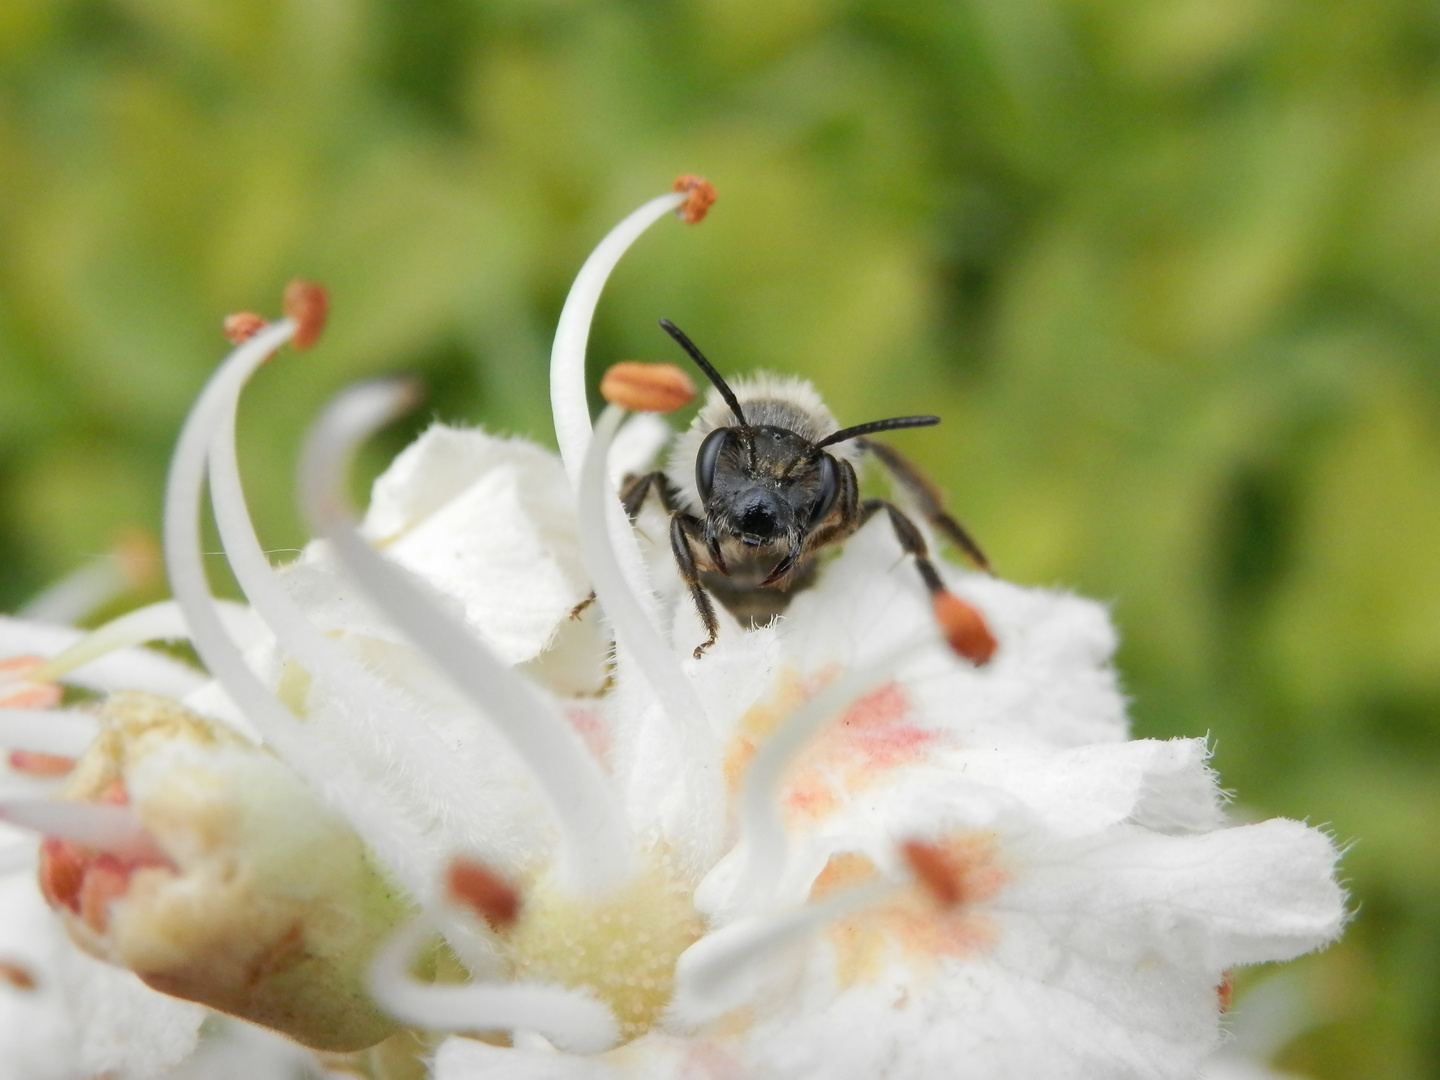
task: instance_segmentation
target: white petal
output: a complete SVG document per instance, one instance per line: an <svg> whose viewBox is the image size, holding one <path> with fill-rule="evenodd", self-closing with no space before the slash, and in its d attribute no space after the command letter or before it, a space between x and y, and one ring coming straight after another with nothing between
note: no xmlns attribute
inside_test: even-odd
<svg viewBox="0 0 1440 1080"><path fill-rule="evenodd" d="M620 1080L624 1074L603 1063L600 1059L564 1054L557 1051L537 1051L497 1047L472 1039L451 1036L441 1044L436 1054L432 1074L433 1080Z"/></svg>
<svg viewBox="0 0 1440 1080"><path fill-rule="evenodd" d="M480 431L434 426L403 452L376 482L363 528L366 536L382 544L390 555L460 605L469 624L510 664L532 659L550 643L558 625L589 591L578 553L573 496L559 459L523 440L495 438Z"/></svg>
<svg viewBox="0 0 1440 1080"><path fill-rule="evenodd" d="M920 656L903 671L903 681L925 723L987 744L1072 746L1123 740L1128 732L1124 699L1109 661L1117 640L1104 606L1062 592L1022 588L996 578L941 568L951 590L980 609L1000 644L993 661L979 670L938 647ZM823 570L819 583L794 599L780 627L785 655L804 671L820 671L828 664L852 665L869 660L905 641L933 619L930 602L910 559L903 556L887 520L878 517L846 542L842 555Z"/></svg>
<svg viewBox="0 0 1440 1080"><path fill-rule="evenodd" d="M1073 852L1037 852L996 904L1036 920L1052 938L1084 953L1126 959L1138 965L1157 958L1216 971L1237 965L1289 959L1322 946L1337 937L1347 918L1343 892L1334 878L1338 852L1330 839L1318 830L1287 819L1276 819L1189 837L1162 836L1126 825Z"/></svg>

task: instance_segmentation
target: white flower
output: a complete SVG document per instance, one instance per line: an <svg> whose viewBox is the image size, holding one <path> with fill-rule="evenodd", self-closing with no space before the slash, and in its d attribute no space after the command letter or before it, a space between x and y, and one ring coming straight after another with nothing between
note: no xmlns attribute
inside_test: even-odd
<svg viewBox="0 0 1440 1080"><path fill-rule="evenodd" d="M881 520L862 529L774 625L744 631L724 614L716 647L696 660L697 623L654 514L631 527L614 495L617 473L639 468L658 451L657 424L611 405L592 429L585 400L584 351L592 310L614 262L651 222L694 201L695 184L638 209L587 260L561 316L551 368L560 456L474 431L433 427L377 481L365 521L354 522L340 493L354 448L411 400L406 384L368 384L338 398L311 434L302 471L302 502L320 539L283 572L269 567L249 523L233 452L234 407L246 380L264 358L293 336L313 337L314 292L290 295L295 318L260 324L208 384L181 433L167 494L166 551L176 601L122 619L70 648L31 678L56 678L107 651L162 636L188 635L215 681L175 692L186 705L156 705L175 731L126 728L136 698L113 698L100 739L67 783L71 804L5 798L0 811L88 851L147 851L163 889L142 893L136 870L68 925L90 947L178 993L267 1024L315 1047L382 1038L374 1004L399 1023L447 1037L433 1059L438 1080L537 1077L1164 1077L1193 1077L1219 1038L1218 988L1231 966L1290 958L1334 939L1346 919L1331 840L1296 821L1229 827L1202 741L1131 741L1110 661L1115 635L1101 606L945 568L946 604L932 603ZM209 596L199 549L200 492L207 474L220 534L251 609L228 609ZM329 975L288 983L263 964L247 999L219 959L283 954L286 916ZM190 908L191 932L165 961L185 978L156 980L157 895L180 887L215 901ZM954 653L934 621L978 610L999 646L981 668ZM464 980L417 978L412 967L438 935ZM231 1032L215 1060L274 1059L276 1044ZM98 761L135 797L133 809L96 806ZM207 825L201 804L266 825L248 829ZM215 870L236 865L265 887L234 890ZM292 838L279 825L289 815L312 832ZM40 728L10 725L16 746ZM508 1034L508 1048L467 1036ZM373 1003L355 989L364 968ZM592 588L599 602L572 619ZM221 749L196 750L195 731Z"/></svg>

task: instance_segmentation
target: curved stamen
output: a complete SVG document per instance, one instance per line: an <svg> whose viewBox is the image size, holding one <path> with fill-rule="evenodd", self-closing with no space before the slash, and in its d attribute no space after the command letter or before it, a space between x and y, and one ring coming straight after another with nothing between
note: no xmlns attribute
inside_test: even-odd
<svg viewBox="0 0 1440 1080"><path fill-rule="evenodd" d="M889 881L877 880L844 890L817 903L781 912L740 919L702 938L678 958L675 974L675 1012L691 1023L715 1017L748 1000L754 1000L747 983L757 967L773 959L776 954L798 944L828 924L884 900L900 886Z"/></svg>
<svg viewBox="0 0 1440 1080"><path fill-rule="evenodd" d="M572 484L578 491L581 481L582 465L591 435L590 413L586 390L585 361L589 331L602 289L623 254L654 222L685 204L690 196L684 191L653 198L617 224L591 253L576 276L559 317L551 355L550 384L553 416L558 446Z"/></svg>
<svg viewBox="0 0 1440 1080"><path fill-rule="evenodd" d="M99 627L32 672L28 677L35 682L52 682L89 663L114 651L151 641L189 639L190 632L179 604L174 600L159 602L131 611ZM253 636L255 624L247 608L241 605L225 601L216 601L220 618L231 637L243 641Z"/></svg>
<svg viewBox="0 0 1440 1080"><path fill-rule="evenodd" d="M468 1032L511 1032L519 1029L536 1031L562 1049L578 1054L598 1053L615 1045L619 1039L619 1027L610 1008L581 992L550 985L518 983L495 984L443 985L420 983L408 973L416 949L431 932L423 920L416 920L393 936L377 953L370 971L369 990L377 1003L400 1021L423 1029Z"/></svg>
<svg viewBox="0 0 1440 1080"><path fill-rule="evenodd" d="M410 725L402 741L389 736L375 718L405 714L406 705L395 692L317 628L281 584L259 542L245 500L236 452L235 427L240 385L235 386L236 394L220 405L209 450L209 474L212 509L231 570L255 611L274 634L281 649L296 659L325 690L345 704L348 731L363 736L393 762L391 767L424 776L437 788L437 802L455 812L466 805L474 781L461 762L426 724Z"/></svg>
<svg viewBox="0 0 1440 1080"><path fill-rule="evenodd" d="M253 673L225 627L205 575L200 525L201 497L208 445L218 413L262 362L296 333L297 323L287 318L265 327L232 352L202 390L181 431L167 481L164 524L164 546L171 587L190 631L190 640L202 661L257 730L327 801L334 805L373 851L418 899L433 891L433 878L424 862L425 838L414 828L376 804L367 779L346 760L326 751Z"/></svg>
<svg viewBox="0 0 1440 1080"><path fill-rule="evenodd" d="M706 724L703 706L671 650L653 624L628 575L622 571L620 555L643 571L643 557L605 467L610 446L627 413L617 405L609 405L600 417L584 461L579 493L581 555L599 601L613 626L620 644L630 653L670 719L698 753L710 752L698 760L714 760L713 739Z"/></svg>
<svg viewBox="0 0 1440 1080"><path fill-rule="evenodd" d="M143 860L164 860L165 856L143 825L133 807L42 799L0 798L0 818L14 825L33 830L49 837L66 840L91 848L108 852L122 859Z"/></svg>
<svg viewBox="0 0 1440 1080"><path fill-rule="evenodd" d="M366 593L426 657L488 718L521 756L547 796L561 829L563 868L572 887L599 893L622 883L630 874L633 863L629 833L619 803L594 759L558 712L522 677L475 640L474 635L431 600L408 572L377 553L357 532L343 492L343 479L359 443L413 404L415 394L411 383L375 382L353 387L332 401L307 437L301 470L301 505L312 527L330 541L338 559Z"/></svg>
<svg viewBox="0 0 1440 1080"><path fill-rule="evenodd" d="M38 710L0 709L0 745L28 752L74 758L84 752L99 731L99 724L94 718L84 713L58 710Z"/></svg>
<svg viewBox="0 0 1440 1080"><path fill-rule="evenodd" d="M770 903L786 869L789 847L779 803L780 786L786 770L815 735L859 698L890 679L902 665L936 641L932 633L916 637L866 665L851 670L821 690L778 727L756 753L745 774L739 797L740 850L743 854L736 895L747 910L762 909Z"/></svg>
<svg viewBox="0 0 1440 1080"><path fill-rule="evenodd" d="M147 581L153 574L159 557L152 541L143 534L124 539L107 555L90 560L41 592L16 613L20 618L71 626Z"/></svg>

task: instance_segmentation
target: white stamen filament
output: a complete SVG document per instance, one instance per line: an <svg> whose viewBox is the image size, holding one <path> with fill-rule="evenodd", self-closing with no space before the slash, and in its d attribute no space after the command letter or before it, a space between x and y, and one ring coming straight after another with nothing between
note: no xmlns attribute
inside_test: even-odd
<svg viewBox="0 0 1440 1080"><path fill-rule="evenodd" d="M740 850L743 854L737 894L747 910L763 909L771 903L787 866L789 846L779 804L780 785L787 769L813 737L858 699L890 679L903 664L936 642L932 632L908 641L866 665L852 669L818 692L781 724L761 746L746 771L739 796Z"/></svg>
<svg viewBox="0 0 1440 1080"><path fill-rule="evenodd" d="M46 836L70 841L87 847L105 851L126 860L165 860L164 855L131 807L103 804L42 799L4 798L0 800L0 818L14 825L33 830Z"/></svg>
<svg viewBox="0 0 1440 1080"><path fill-rule="evenodd" d="M585 365L588 336L596 307L606 281L625 252L651 225L686 202L688 193L670 193L650 200L617 224L591 253L576 276L559 317L552 350L550 377L552 407L557 441L571 484L580 491L582 466L591 437L591 422L586 386Z"/></svg>
<svg viewBox="0 0 1440 1080"><path fill-rule="evenodd" d="M828 924L880 902L899 888L896 884L882 879L844 890L817 903L777 913L742 918L700 939L678 958L675 973L675 1007L678 1014L693 1022L716 1017L754 997L747 984L748 978L788 948L801 943Z"/></svg>
<svg viewBox="0 0 1440 1080"><path fill-rule="evenodd" d="M424 836L374 802L367 779L343 758L327 751L250 669L234 640L228 635L205 575L200 525L201 493L204 482L207 449L218 413L262 362L295 334L296 323L288 318L269 325L234 350L206 384L182 428L167 481L164 528L164 548L172 592L181 607L193 645L205 665L256 729L348 822L415 897L423 900L433 888L433 877L423 858Z"/></svg>
<svg viewBox="0 0 1440 1080"><path fill-rule="evenodd" d="M98 721L85 713L57 710L0 709L0 747L73 758L78 757L90 744L99 730Z"/></svg>
<svg viewBox="0 0 1440 1080"><path fill-rule="evenodd" d="M437 605L413 576L375 551L357 531L343 491L344 479L358 444L413 404L414 392L410 383L391 381L362 384L337 396L312 428L307 439L301 467L301 501L312 528L330 541L337 557L360 586L425 657L490 720L523 759L549 800L560 828L562 873L569 886L582 892L602 893L628 880L633 868L631 837L617 796L574 730L528 682L476 640L474 634Z"/></svg>
<svg viewBox="0 0 1440 1080"><path fill-rule="evenodd" d="M630 546L637 562L642 556L606 469L609 447L627 412L612 404L602 414L585 457L579 493L580 540L582 557L598 600L623 646L642 672L680 736L691 744L692 760L715 760L716 755L701 703L670 648L654 626L620 568L610 518L618 517L622 528L621 543Z"/></svg>
<svg viewBox="0 0 1440 1080"><path fill-rule="evenodd" d="M63 625L71 625L121 596L132 587L132 582L114 556L103 556L91 560L48 587L17 612L18 617Z"/></svg>
<svg viewBox="0 0 1440 1080"><path fill-rule="evenodd" d="M617 1044L620 1030L610 1009L582 992L549 985L527 983L444 985L420 983L408 971L414 952L431 931L423 920L416 920L394 935L377 953L371 967L369 989L377 1004L399 1020L423 1029L468 1032L510 1032L519 1029L539 1032L556 1046L576 1054L596 1054Z"/></svg>
<svg viewBox="0 0 1440 1080"><path fill-rule="evenodd" d="M347 737L362 736L395 768L428 777L440 792L468 793L473 782L460 759L424 724L410 724L403 739L394 738L393 726L381 718L405 714L406 705L399 695L332 640L320 632L281 584L260 544L246 504L236 453L235 430L239 395L244 385L236 384L234 395L219 406L209 450L209 479L213 513L231 570L254 610L274 634L280 647L294 658L326 691L346 705ZM464 805L451 798L445 805Z"/></svg>
<svg viewBox="0 0 1440 1080"><path fill-rule="evenodd" d="M99 627L29 674L28 679L37 682L50 682L61 678L72 671L114 651L157 640L181 640L190 638L190 632L179 604L172 600L159 602L131 611ZM255 623L245 606L226 601L216 601L220 618L231 637L242 641L252 636Z"/></svg>

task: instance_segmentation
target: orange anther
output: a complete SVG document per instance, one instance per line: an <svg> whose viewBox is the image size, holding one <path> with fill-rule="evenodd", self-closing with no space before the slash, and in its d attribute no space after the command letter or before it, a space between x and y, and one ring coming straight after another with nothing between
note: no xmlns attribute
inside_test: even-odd
<svg viewBox="0 0 1440 1080"><path fill-rule="evenodd" d="M458 857L452 860L447 871L446 884L448 893L452 899L468 907L495 929L502 930L513 924L519 915L520 895L515 888L484 865L464 857Z"/></svg>
<svg viewBox="0 0 1440 1080"><path fill-rule="evenodd" d="M997 643L984 618L978 610L948 591L942 591L934 595L932 600L934 615L953 651L978 666L987 664L997 649Z"/></svg>
<svg viewBox="0 0 1440 1080"><path fill-rule="evenodd" d="M10 767L16 771L39 777L58 777L69 773L75 764L75 760L67 757L29 751L17 750L11 752L8 759Z"/></svg>
<svg viewBox="0 0 1440 1080"><path fill-rule="evenodd" d="M52 683L31 683L25 681L31 673L46 663L43 658L36 656L21 656L0 661L0 708L31 709L44 709L58 704L62 697L62 688Z"/></svg>
<svg viewBox="0 0 1440 1080"><path fill-rule="evenodd" d="M259 315L252 312L240 312L226 316L223 323L223 332L228 341L236 345L243 344L266 326L266 320Z"/></svg>
<svg viewBox="0 0 1440 1080"><path fill-rule="evenodd" d="M286 316L294 320L298 327L291 341L292 347L298 351L305 351L317 342L324 328L328 310L328 294L324 287L312 282L297 279L286 286L283 297L283 310Z"/></svg>
<svg viewBox="0 0 1440 1080"><path fill-rule="evenodd" d="M901 846L901 851L917 880L940 906L947 908L953 907L964 899L959 873L949 854L939 846L919 841L908 841Z"/></svg>
<svg viewBox="0 0 1440 1080"><path fill-rule="evenodd" d="M695 398L695 387L687 373L675 365L664 363L646 363L634 361L622 361L610 366L602 378L599 391L606 401L632 411L663 413L672 412L690 403Z"/></svg>
<svg viewBox="0 0 1440 1080"><path fill-rule="evenodd" d="M163 564L163 556L155 537L148 531L136 526L124 530L118 535L111 549L111 555L126 580L135 588L143 588L155 581Z"/></svg>
<svg viewBox="0 0 1440 1080"><path fill-rule="evenodd" d="M673 191L688 193L687 201L676 210L686 224L697 224L702 221L717 198L715 188L702 177L686 174L676 179Z"/></svg>
<svg viewBox="0 0 1440 1080"><path fill-rule="evenodd" d="M12 961L0 960L0 979L19 990L30 991L36 988L37 983L33 974L25 965Z"/></svg>
<svg viewBox="0 0 1440 1080"><path fill-rule="evenodd" d="M43 896L52 907L67 907L74 911L79 912L79 896L90 857L84 850L68 842L54 838L46 838L41 846L38 876L38 884Z"/></svg>
<svg viewBox="0 0 1440 1080"><path fill-rule="evenodd" d="M1234 987L1234 972L1228 970L1223 973L1222 980L1216 989L1221 1015L1226 1013L1231 1009Z"/></svg>

